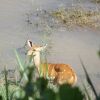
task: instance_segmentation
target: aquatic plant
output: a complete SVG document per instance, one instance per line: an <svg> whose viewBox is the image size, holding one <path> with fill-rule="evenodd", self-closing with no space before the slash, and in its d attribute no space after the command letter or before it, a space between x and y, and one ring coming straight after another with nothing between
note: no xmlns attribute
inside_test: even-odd
<svg viewBox="0 0 100 100"><path fill-rule="evenodd" d="M100 16L100 12L99 11L95 11L82 8L84 7L76 6L78 7L63 8L62 10L61 8L52 12L51 15L56 18L59 22L60 23L64 24L65 26L65 27L69 28L78 26L83 27L87 27L85 26L92 28L96 28L100 29L100 20L99 22Z"/></svg>

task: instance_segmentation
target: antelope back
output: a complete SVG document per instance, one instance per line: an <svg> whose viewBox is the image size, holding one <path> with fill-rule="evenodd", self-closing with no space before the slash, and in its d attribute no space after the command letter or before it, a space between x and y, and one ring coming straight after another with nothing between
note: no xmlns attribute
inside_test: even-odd
<svg viewBox="0 0 100 100"><path fill-rule="evenodd" d="M73 69L72 69L70 65L66 64L48 64L47 67L48 65L48 69L47 69L46 64L42 64L43 71L42 69L43 73L43 76L46 77L46 73L48 72L48 76L56 82L56 83L61 84L65 83L68 84L72 85L76 83L77 82L77 78L76 74Z"/></svg>

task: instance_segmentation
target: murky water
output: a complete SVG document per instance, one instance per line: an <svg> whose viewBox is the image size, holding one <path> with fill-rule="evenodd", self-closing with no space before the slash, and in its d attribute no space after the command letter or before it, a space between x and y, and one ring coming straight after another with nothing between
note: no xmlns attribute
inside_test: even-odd
<svg viewBox="0 0 100 100"><path fill-rule="evenodd" d="M85 65L87 70L91 76L92 80L96 85L98 89L99 92L100 90L100 86L99 88L100 80L100 59L98 58L97 51L99 50L100 44L100 32L96 30L94 30L78 28L74 30L68 30L64 27L58 25L54 23L52 18L44 11L41 14L41 9L43 9L47 11L50 11L58 8L63 6L63 7L67 5L69 6L77 4L77 1L72 0L65 1L67 0L42 0L40 3L40 0L9 0L11 1L5 0L0 0L0 63L1 71L5 65L6 66L11 69L16 67L16 60L14 52L14 49L17 49L23 46L26 40L29 39L38 44L41 44L48 43L51 48L48 49L50 53L47 57L48 61L48 62L57 63L67 63L71 64L76 71L79 76L84 75L84 73L80 63L79 56L81 57ZM88 1L82 0L81 5L85 7L94 8L96 7L96 5ZM32 19L30 23L28 19ZM24 54L25 53L21 54L24 55ZM38 16L37 14L38 11Z"/></svg>

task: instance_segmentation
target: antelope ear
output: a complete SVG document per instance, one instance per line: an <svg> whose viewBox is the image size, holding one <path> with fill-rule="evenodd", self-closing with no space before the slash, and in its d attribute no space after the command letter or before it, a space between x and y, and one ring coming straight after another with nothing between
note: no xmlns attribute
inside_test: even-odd
<svg viewBox="0 0 100 100"><path fill-rule="evenodd" d="M46 43L43 47L43 49L47 48L48 43L47 45Z"/></svg>
<svg viewBox="0 0 100 100"><path fill-rule="evenodd" d="M29 47L32 47L33 43L31 42L33 41L27 40L27 43Z"/></svg>
<svg viewBox="0 0 100 100"><path fill-rule="evenodd" d="M45 46L41 46L40 49L40 51L42 51L47 47L47 43Z"/></svg>

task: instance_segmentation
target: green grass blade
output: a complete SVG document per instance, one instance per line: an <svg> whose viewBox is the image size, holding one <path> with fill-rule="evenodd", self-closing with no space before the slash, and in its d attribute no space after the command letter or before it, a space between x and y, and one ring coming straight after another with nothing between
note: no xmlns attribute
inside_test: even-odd
<svg viewBox="0 0 100 100"><path fill-rule="evenodd" d="M46 67L46 76L48 79L48 65L46 56L45 55Z"/></svg>
<svg viewBox="0 0 100 100"><path fill-rule="evenodd" d="M88 98L88 100L92 100L90 96L86 87L84 83L82 81L82 84L86 93L86 94Z"/></svg>
<svg viewBox="0 0 100 100"><path fill-rule="evenodd" d="M5 84L6 96L6 100L9 100L9 96L8 92L9 92L8 88L8 84L7 75L7 71L5 67L4 69L5 80Z"/></svg>
<svg viewBox="0 0 100 100"><path fill-rule="evenodd" d="M27 76L25 72L24 74L24 67L21 62L21 60L16 50L15 49L15 54L20 68L20 73L22 73L26 81L28 81L28 77Z"/></svg>
<svg viewBox="0 0 100 100"><path fill-rule="evenodd" d="M82 60L81 59L80 57L80 61L84 71L86 76L87 81L91 87L91 88L93 91L96 97L97 100L98 98L98 96L94 86L91 80L85 67Z"/></svg>

